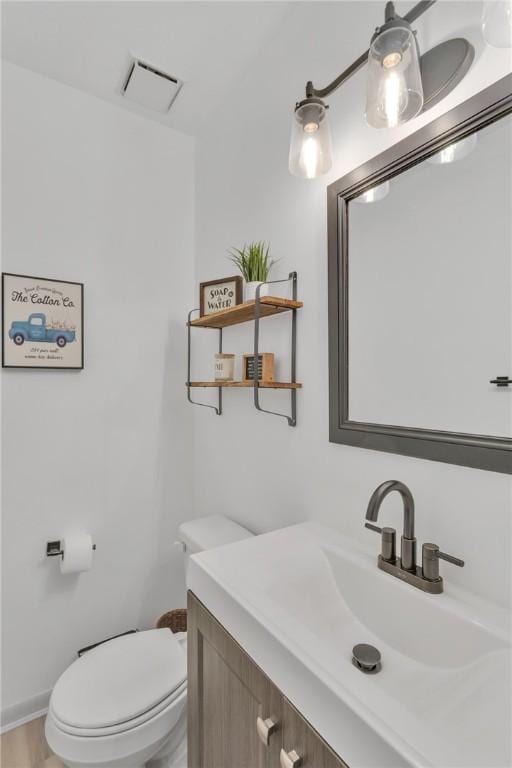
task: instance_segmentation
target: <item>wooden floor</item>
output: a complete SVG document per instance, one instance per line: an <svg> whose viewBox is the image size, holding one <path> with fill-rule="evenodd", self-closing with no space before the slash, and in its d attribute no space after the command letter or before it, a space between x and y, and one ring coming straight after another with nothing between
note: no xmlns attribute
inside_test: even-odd
<svg viewBox="0 0 512 768"><path fill-rule="evenodd" d="M44 734L44 716L12 730L0 736L1 754L0 768L63 768L63 764L53 755L46 742Z"/></svg>

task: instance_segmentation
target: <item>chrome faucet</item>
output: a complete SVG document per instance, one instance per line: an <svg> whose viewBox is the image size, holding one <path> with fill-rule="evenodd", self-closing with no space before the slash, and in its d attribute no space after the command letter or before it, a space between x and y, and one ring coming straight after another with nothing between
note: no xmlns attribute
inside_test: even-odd
<svg viewBox="0 0 512 768"><path fill-rule="evenodd" d="M366 514L366 519L372 521L377 521L379 511L382 503L386 496L393 491L397 491L402 497L404 512L403 534L401 538L401 565L403 569L410 571L416 571L416 539L414 535L415 516L414 515L414 500L411 492L407 486L399 481L392 480L385 482L378 486L372 495L369 502Z"/></svg>
<svg viewBox="0 0 512 768"><path fill-rule="evenodd" d="M439 575L438 559L442 559L460 567L464 567L464 561L440 551L437 545L429 543L424 544L422 548L422 569L416 565L416 539L414 533L414 500L411 492L407 486L400 481L390 480L379 485L373 493L368 504L366 515L366 519L373 522L377 521L380 506L387 495L393 491L397 491L401 495L404 509L404 519L400 558L396 557L396 530L388 527L381 528L369 522L365 523L365 527L381 534L381 553L378 558L378 567L396 577L429 593L438 594L443 591L443 580Z"/></svg>

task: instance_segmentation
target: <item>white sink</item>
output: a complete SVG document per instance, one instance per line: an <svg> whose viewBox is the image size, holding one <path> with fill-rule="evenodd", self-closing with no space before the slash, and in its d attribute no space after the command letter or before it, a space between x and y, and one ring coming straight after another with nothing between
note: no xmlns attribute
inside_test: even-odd
<svg viewBox="0 0 512 768"><path fill-rule="evenodd" d="M396 768L404 766L507 768L512 764L511 734L511 675L510 614L449 586L449 566L445 568L445 594L431 596L377 569L375 558L361 551L357 544L329 529L313 523L305 523L192 556L188 574L188 586L266 672L351 768ZM365 675L352 664L352 647L359 643L370 643L381 651L383 669L376 675Z"/></svg>
<svg viewBox="0 0 512 768"><path fill-rule="evenodd" d="M402 583L387 575L375 574L375 561L368 562L368 558L342 551L325 543L322 548L332 572L340 598L339 605L341 611L345 614L343 622L345 633L351 620L357 624L355 631L360 633L361 625L371 632L374 637L391 649L427 667L459 669L475 662L493 651L506 651L507 643L505 637L492 631L464 609L462 604L449 596L434 596L418 594L418 590Z"/></svg>

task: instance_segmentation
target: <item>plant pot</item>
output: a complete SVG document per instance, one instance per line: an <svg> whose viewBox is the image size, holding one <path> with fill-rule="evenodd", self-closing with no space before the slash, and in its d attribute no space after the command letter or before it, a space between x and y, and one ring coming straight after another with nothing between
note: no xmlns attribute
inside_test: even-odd
<svg viewBox="0 0 512 768"><path fill-rule="evenodd" d="M246 282L244 288L244 300L246 301L255 300L256 296L256 288L261 285L260 293L260 297L265 296L270 294L270 286L266 284L259 281L253 281L249 282Z"/></svg>

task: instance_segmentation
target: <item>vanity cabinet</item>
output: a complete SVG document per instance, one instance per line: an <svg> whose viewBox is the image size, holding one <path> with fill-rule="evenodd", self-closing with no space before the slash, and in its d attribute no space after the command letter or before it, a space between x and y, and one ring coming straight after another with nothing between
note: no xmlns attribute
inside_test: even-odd
<svg viewBox="0 0 512 768"><path fill-rule="evenodd" d="M347 768L346 764L335 754L312 727L288 701L285 697L283 697L282 722L282 739L284 752L289 756L293 749L301 761L300 764L301 768ZM290 757L288 763L283 755L281 759L281 768L292 768L294 762Z"/></svg>
<svg viewBox="0 0 512 768"><path fill-rule="evenodd" d="M335 754L271 681L207 610L193 594L189 592L188 603L188 768L308 768L347 768L346 764Z"/></svg>

